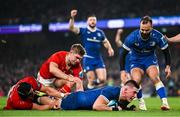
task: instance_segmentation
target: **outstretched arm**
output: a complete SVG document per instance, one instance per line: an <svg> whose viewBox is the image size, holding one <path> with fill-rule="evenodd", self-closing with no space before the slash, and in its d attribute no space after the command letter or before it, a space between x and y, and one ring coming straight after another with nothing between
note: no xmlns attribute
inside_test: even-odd
<svg viewBox="0 0 180 117"><path fill-rule="evenodd" d="M164 54L165 58L166 66L165 70L166 76L166 78L170 77L171 73L170 65L171 63L171 58L168 46L166 49L162 50Z"/></svg>
<svg viewBox="0 0 180 117"><path fill-rule="evenodd" d="M71 12L71 16L69 22L69 30L75 33L76 34L78 34L80 30L78 29L80 28L75 27L74 24L74 18L77 14L77 10L72 10Z"/></svg>
<svg viewBox="0 0 180 117"><path fill-rule="evenodd" d="M113 50L111 45L107 38L103 41L104 46L108 51L109 56L113 56L114 54L114 50Z"/></svg>
<svg viewBox="0 0 180 117"><path fill-rule="evenodd" d="M116 42L117 47L122 47L122 43L121 38L122 40L121 35L123 31L122 29L118 29L116 35L115 40L115 44Z"/></svg>
<svg viewBox="0 0 180 117"><path fill-rule="evenodd" d="M180 42L180 34L177 34L176 36L169 38L166 36L166 39L170 42Z"/></svg>
<svg viewBox="0 0 180 117"><path fill-rule="evenodd" d="M45 93L50 96L61 98L62 98L66 95L58 91L53 88L46 86L42 85L41 89L39 90Z"/></svg>

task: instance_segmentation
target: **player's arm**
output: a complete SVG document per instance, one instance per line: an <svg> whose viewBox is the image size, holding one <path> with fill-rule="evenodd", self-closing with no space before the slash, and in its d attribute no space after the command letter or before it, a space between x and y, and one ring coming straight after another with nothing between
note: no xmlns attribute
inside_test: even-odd
<svg viewBox="0 0 180 117"><path fill-rule="evenodd" d="M75 34L79 34L80 30L78 27L75 27L74 22L74 18L77 14L77 10L72 10L71 12L71 16L69 22L69 30L75 33Z"/></svg>
<svg viewBox="0 0 180 117"><path fill-rule="evenodd" d="M50 96L61 98L62 98L66 95L65 94L58 91L53 88L46 86L42 85L40 91L44 92L45 93Z"/></svg>
<svg viewBox="0 0 180 117"><path fill-rule="evenodd" d="M58 68L58 64L54 62L50 62L49 67L49 69L50 73L51 73L58 78L70 81L72 80L72 76L68 75L63 72Z"/></svg>
<svg viewBox="0 0 180 117"><path fill-rule="evenodd" d="M120 75L122 82L123 85L127 80L127 75L125 69L125 65L126 55L127 55L129 51L123 48L122 53L122 55L120 57L120 69L121 67Z"/></svg>
<svg viewBox="0 0 180 117"><path fill-rule="evenodd" d="M167 47L166 49L162 50L165 57L166 68L165 69L166 75L167 73L166 78L167 78L171 75L171 71L170 67L171 63L171 58L169 48Z"/></svg>
<svg viewBox="0 0 180 117"><path fill-rule="evenodd" d="M46 110L53 109L53 106L55 105L41 105L34 103L33 104L32 109L35 110Z"/></svg>
<svg viewBox="0 0 180 117"><path fill-rule="evenodd" d="M108 101L104 99L104 96L102 95L100 95L96 100L93 105L93 110L96 110L100 111L105 110L112 111L112 107L110 107L106 104L108 104Z"/></svg>
<svg viewBox="0 0 180 117"><path fill-rule="evenodd" d="M115 40L115 44L116 42L117 47L122 47L121 35L123 31L122 29L118 29L116 35Z"/></svg>
<svg viewBox="0 0 180 117"><path fill-rule="evenodd" d="M180 34L178 34L175 36L170 38L166 37L166 39L170 42L180 42Z"/></svg>
<svg viewBox="0 0 180 117"><path fill-rule="evenodd" d="M108 105L109 101L105 99L106 98L102 95L100 95L96 100L93 105L93 110L102 111L115 111L122 110L120 106L116 107L117 108L113 107L109 107Z"/></svg>
<svg viewBox="0 0 180 117"><path fill-rule="evenodd" d="M113 56L114 54L114 50L113 50L111 45L107 38L105 38L103 42L104 47L108 50L108 52L109 56Z"/></svg>

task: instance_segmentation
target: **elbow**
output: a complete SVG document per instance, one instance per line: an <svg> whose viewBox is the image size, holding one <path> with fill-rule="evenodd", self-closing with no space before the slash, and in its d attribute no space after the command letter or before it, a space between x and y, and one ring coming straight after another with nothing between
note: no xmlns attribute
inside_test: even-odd
<svg viewBox="0 0 180 117"><path fill-rule="evenodd" d="M53 74L54 74L54 69L50 67L49 70L50 73Z"/></svg>
<svg viewBox="0 0 180 117"><path fill-rule="evenodd" d="M75 26L70 25L69 28L70 31L73 31L74 27Z"/></svg>
<svg viewBox="0 0 180 117"><path fill-rule="evenodd" d="M93 105L93 110L98 110L98 106L97 105Z"/></svg>

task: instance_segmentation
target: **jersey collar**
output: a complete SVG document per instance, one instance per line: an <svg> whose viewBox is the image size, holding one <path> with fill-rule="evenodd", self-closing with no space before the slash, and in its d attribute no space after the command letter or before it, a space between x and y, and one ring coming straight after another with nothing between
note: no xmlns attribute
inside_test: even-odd
<svg viewBox="0 0 180 117"><path fill-rule="evenodd" d="M92 32L95 32L97 30L96 26L93 30L90 26L86 26L88 27L86 28Z"/></svg>

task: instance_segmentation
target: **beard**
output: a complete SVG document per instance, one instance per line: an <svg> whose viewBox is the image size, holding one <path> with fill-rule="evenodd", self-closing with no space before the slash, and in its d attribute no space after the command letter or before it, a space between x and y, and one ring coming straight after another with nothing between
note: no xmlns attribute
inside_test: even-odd
<svg viewBox="0 0 180 117"><path fill-rule="evenodd" d="M150 33L146 33L145 35L145 33L141 33L142 38L146 40L150 37Z"/></svg>
<svg viewBox="0 0 180 117"><path fill-rule="evenodd" d="M89 25L90 28L94 29L96 26L97 25Z"/></svg>

